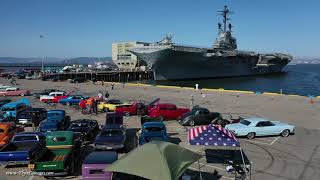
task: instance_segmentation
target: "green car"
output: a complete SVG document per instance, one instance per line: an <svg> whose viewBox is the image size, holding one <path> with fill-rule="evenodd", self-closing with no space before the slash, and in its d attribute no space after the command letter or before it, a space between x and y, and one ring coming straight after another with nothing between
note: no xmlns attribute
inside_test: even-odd
<svg viewBox="0 0 320 180"><path fill-rule="evenodd" d="M47 150L41 158L33 164L29 164L29 168L36 172L43 172L45 176L58 176L71 175L74 173L75 165L80 153L81 141L77 140L74 135L73 131L58 131L52 132L47 134L46 141L46 146Z"/></svg>

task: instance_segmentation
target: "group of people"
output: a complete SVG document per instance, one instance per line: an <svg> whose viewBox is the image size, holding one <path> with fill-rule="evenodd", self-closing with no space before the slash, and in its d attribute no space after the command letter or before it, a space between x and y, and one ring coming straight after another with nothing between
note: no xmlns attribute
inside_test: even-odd
<svg viewBox="0 0 320 180"><path fill-rule="evenodd" d="M102 92L99 92L97 98L91 97L87 99L82 98L79 104L79 106L81 109L82 114L91 113L91 112L97 114L98 114L98 106L99 102L103 100L107 100L109 97L109 93L107 92L106 91L105 96L103 99L103 95Z"/></svg>

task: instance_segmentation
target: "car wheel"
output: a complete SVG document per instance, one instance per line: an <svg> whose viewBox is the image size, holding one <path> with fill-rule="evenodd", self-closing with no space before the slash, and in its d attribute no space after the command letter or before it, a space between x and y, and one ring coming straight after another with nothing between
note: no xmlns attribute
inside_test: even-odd
<svg viewBox="0 0 320 180"><path fill-rule="evenodd" d="M71 106L71 103L70 102L66 102L66 104L67 106Z"/></svg>
<svg viewBox="0 0 320 180"><path fill-rule="evenodd" d="M248 133L247 136L248 139L254 139L255 137L255 133L251 132L252 133Z"/></svg>
<svg viewBox="0 0 320 180"><path fill-rule="evenodd" d="M190 126L194 126L195 124L194 120L190 120L189 124Z"/></svg>
<svg viewBox="0 0 320 180"><path fill-rule="evenodd" d="M287 129L286 129L281 132L281 136L286 137L288 137L290 135L290 131Z"/></svg>
<svg viewBox="0 0 320 180"><path fill-rule="evenodd" d="M20 96L24 96L24 93L21 93Z"/></svg>

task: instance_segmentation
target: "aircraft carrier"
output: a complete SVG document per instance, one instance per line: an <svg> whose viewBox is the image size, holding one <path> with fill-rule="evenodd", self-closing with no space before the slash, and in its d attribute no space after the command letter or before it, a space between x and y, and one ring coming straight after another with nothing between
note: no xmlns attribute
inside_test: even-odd
<svg viewBox="0 0 320 180"><path fill-rule="evenodd" d="M141 47L133 48L129 49L129 51L137 56L141 64L145 64L154 74L155 81L168 80L201 79L206 78L232 77L243 76L266 74L279 72L292 60L292 56L286 54L278 53L262 54L257 52L237 50L237 44L236 40L232 35L232 25L228 23L229 19L228 16L233 13L231 12L226 5L222 11L217 11L223 16L223 24L218 23L219 35L215 41L212 48L202 48L191 46L187 46L175 44L172 41L172 36L168 35L161 41Z"/></svg>

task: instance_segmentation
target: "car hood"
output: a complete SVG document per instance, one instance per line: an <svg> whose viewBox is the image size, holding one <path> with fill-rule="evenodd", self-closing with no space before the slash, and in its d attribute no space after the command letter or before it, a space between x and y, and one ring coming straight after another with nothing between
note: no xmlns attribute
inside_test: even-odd
<svg viewBox="0 0 320 180"><path fill-rule="evenodd" d="M95 143L104 144L120 143L118 144L123 143L124 139L124 136L99 136L95 139Z"/></svg>
<svg viewBox="0 0 320 180"><path fill-rule="evenodd" d="M249 127L245 125L240 123L235 123L233 124L229 124L224 127L229 130L234 130L247 128Z"/></svg>
<svg viewBox="0 0 320 180"><path fill-rule="evenodd" d="M89 132L90 129L88 128L68 128L68 131L79 132Z"/></svg>
<svg viewBox="0 0 320 180"><path fill-rule="evenodd" d="M180 118L180 120L183 120L187 117L193 114L192 112L186 112L188 113L184 113Z"/></svg>

